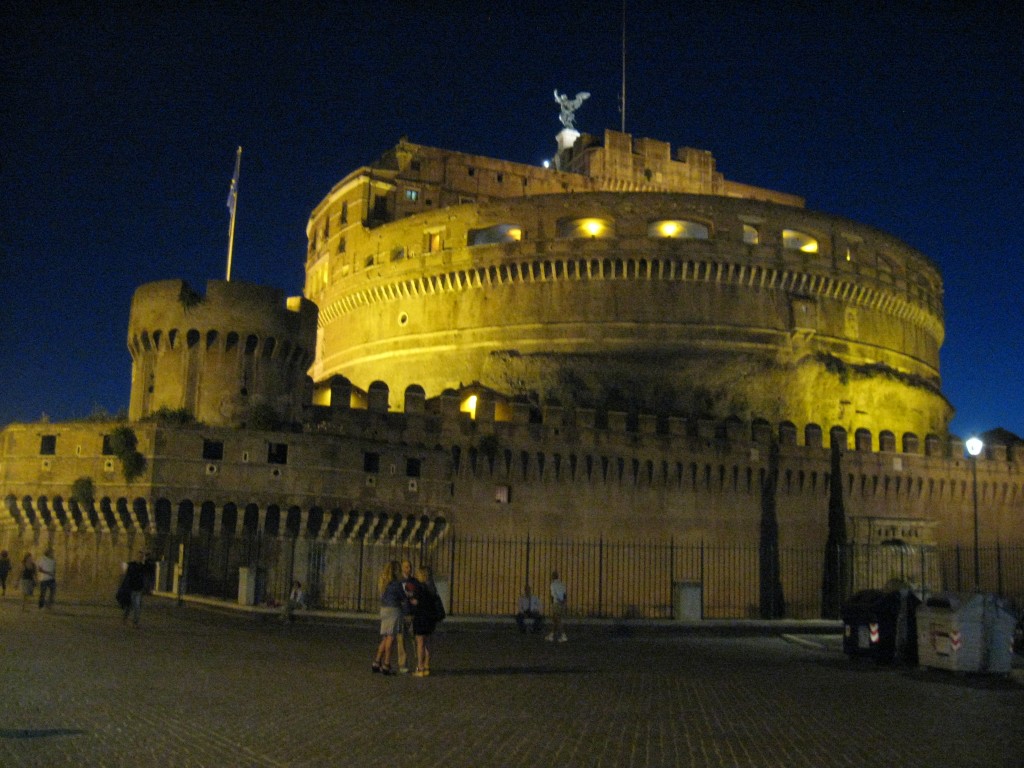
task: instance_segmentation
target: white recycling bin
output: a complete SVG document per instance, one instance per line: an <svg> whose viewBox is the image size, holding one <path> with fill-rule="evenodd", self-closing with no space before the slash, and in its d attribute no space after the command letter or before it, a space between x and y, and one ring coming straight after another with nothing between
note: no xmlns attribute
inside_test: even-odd
<svg viewBox="0 0 1024 768"><path fill-rule="evenodd" d="M1013 632L1016 620L1006 601L992 594L974 593L942 593L930 597L917 609L918 657L920 666L956 671L969 672L1009 673L1012 665Z"/></svg>

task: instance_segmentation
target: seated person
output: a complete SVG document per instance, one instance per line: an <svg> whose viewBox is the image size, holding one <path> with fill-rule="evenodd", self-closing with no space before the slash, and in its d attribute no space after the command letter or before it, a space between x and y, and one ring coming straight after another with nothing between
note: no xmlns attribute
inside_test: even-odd
<svg viewBox="0 0 1024 768"><path fill-rule="evenodd" d="M520 631L526 633L526 627L525 622L527 618L532 619L532 631L536 633L541 631L543 622L540 601L538 597L532 594L529 585L527 585L522 596L518 599L518 610L515 618Z"/></svg>
<svg viewBox="0 0 1024 768"><path fill-rule="evenodd" d="M297 580L293 582L291 591L285 605L282 620L287 621L295 621L294 610L305 609L305 597L302 588L301 582Z"/></svg>

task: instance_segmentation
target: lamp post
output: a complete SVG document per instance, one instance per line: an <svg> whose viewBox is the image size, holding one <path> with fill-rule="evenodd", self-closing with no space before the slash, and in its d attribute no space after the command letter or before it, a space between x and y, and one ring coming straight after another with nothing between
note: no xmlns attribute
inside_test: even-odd
<svg viewBox="0 0 1024 768"><path fill-rule="evenodd" d="M977 459L984 447L983 441L976 437L970 437L965 444L966 449L971 458L972 468L973 523L974 555L974 575L975 591L980 591L980 567L979 534L978 504L977 491Z"/></svg>

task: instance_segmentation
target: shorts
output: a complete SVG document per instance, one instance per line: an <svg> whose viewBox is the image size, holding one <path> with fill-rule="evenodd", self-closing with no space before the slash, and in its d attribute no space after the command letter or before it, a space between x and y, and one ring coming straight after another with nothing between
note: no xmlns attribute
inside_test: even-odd
<svg viewBox="0 0 1024 768"><path fill-rule="evenodd" d="M396 636L400 633L403 620L401 609L400 607L394 607L382 606L380 609L380 636Z"/></svg>

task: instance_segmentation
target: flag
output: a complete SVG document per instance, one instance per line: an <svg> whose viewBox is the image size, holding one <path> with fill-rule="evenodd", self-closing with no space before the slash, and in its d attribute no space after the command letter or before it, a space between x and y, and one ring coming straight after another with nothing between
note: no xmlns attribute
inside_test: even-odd
<svg viewBox="0 0 1024 768"><path fill-rule="evenodd" d="M239 176L240 170L240 163L241 147L239 147L236 157L236 163L233 176L231 182L228 196L226 204L231 216L234 217L237 205Z"/></svg>

